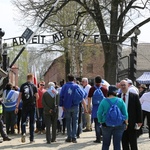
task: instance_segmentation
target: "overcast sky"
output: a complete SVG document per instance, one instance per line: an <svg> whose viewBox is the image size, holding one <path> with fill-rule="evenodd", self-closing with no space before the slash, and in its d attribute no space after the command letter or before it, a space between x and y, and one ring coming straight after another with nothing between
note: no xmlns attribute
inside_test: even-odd
<svg viewBox="0 0 150 150"><path fill-rule="evenodd" d="M13 15L15 14L13 8L13 7L10 1L12 0L0 0L0 28L2 28L5 32L5 36L3 38L5 39L14 37L21 36L25 29L25 27L20 27L16 21L14 19L15 16ZM150 23L147 24L140 28L141 32L142 33L138 36L139 42L140 43L150 43Z"/></svg>

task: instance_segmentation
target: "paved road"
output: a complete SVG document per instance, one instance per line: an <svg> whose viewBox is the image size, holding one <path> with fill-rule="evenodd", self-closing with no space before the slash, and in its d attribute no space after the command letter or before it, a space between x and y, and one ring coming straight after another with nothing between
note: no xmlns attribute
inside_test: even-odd
<svg viewBox="0 0 150 150"><path fill-rule="evenodd" d="M2 143L0 143L0 150L101 150L101 145L103 144L96 144L92 142L95 140L95 134L94 131L90 132L82 133L80 138L78 139L78 143L74 144L75 143L65 143L66 135L58 135L57 138L57 143L47 144L46 145L45 134L41 135L35 134L35 143L30 144L29 141L29 135L27 135L26 142L27 143L21 143L21 135L11 135L9 136L13 139L10 141L6 141ZM138 144L139 150L150 150L150 140L148 137L148 133L144 133L138 140ZM111 144L110 150L114 150L113 149Z"/></svg>

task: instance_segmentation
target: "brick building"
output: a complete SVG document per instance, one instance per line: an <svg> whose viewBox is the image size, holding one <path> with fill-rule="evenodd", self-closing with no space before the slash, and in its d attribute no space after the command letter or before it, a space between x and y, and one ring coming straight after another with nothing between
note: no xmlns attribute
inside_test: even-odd
<svg viewBox="0 0 150 150"><path fill-rule="evenodd" d="M77 78L86 77L93 81L93 78L94 80L95 76L100 75L103 77L104 77L104 71L103 67L104 61L104 56L102 47L98 44L86 44L86 47L84 44L84 49L82 46L82 63L79 57L80 53L79 50L76 50L76 57L75 55L76 62L76 66L77 74L76 76ZM65 79L65 55L63 55L55 59L54 60L50 65L48 69L45 73L44 76L44 80L46 84L46 88L48 83L49 82L51 81L59 83L60 80ZM83 67L82 69L81 67L81 62Z"/></svg>

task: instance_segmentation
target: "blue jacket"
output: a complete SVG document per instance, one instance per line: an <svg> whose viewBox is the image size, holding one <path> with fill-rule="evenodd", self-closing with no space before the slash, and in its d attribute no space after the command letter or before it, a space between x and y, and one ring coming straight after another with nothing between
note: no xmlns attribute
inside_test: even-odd
<svg viewBox="0 0 150 150"><path fill-rule="evenodd" d="M75 89L80 87L79 86L79 85L73 82L67 82L67 83L63 85L60 93L60 104L59 102L60 106L62 106L67 109L68 109L74 106L78 106L74 104L73 105L74 91Z"/></svg>
<svg viewBox="0 0 150 150"><path fill-rule="evenodd" d="M11 111L15 110L17 102L18 96L19 96L19 92L12 90L7 91L9 90L5 90L3 93L3 102L5 111Z"/></svg>

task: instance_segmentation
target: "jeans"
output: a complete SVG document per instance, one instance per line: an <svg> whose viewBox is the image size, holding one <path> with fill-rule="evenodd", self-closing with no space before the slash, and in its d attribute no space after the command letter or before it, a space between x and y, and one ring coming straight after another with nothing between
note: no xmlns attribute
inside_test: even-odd
<svg viewBox="0 0 150 150"><path fill-rule="evenodd" d="M111 142L111 138L113 135L113 144L114 150L121 150L121 141L123 133L125 129L125 124L122 124L124 125L114 127L102 126L102 130L103 140L102 150L109 150L109 147Z"/></svg>
<svg viewBox="0 0 150 150"><path fill-rule="evenodd" d="M97 118L94 118L95 127L96 139L96 140L100 141L100 137L102 133L101 132L100 123L99 123Z"/></svg>
<svg viewBox="0 0 150 150"><path fill-rule="evenodd" d="M44 123L44 114L43 114L43 108L37 108L37 111L39 112L37 113L37 129L40 131L41 131L45 129L45 123ZM38 113L40 113L38 114ZM39 116L38 116L39 115Z"/></svg>
<svg viewBox="0 0 150 150"><path fill-rule="evenodd" d="M25 132L26 135L26 120L29 115L30 122L29 120L30 123L29 125L30 131L29 130L30 133L30 141L33 141L34 139L34 130L35 116L35 107L34 106L30 107L32 106L26 106L28 107L24 107L22 110L22 119L21 124L22 136Z"/></svg>
<svg viewBox="0 0 150 150"><path fill-rule="evenodd" d="M15 113L14 110L12 111L7 111L5 112L6 118L6 128L7 134L9 134L9 130L11 127L11 133L14 134L14 126L16 122L16 120L17 118Z"/></svg>
<svg viewBox="0 0 150 150"><path fill-rule="evenodd" d="M70 108L65 110L66 125L67 129L67 133L68 139L76 139L76 135L78 126L78 122L79 108L78 106L74 106Z"/></svg>

